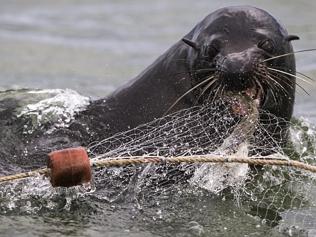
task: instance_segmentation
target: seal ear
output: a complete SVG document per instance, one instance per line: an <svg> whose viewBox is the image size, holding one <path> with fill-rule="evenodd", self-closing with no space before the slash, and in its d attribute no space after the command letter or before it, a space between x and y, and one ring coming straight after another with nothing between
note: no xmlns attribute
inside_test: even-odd
<svg viewBox="0 0 316 237"><path fill-rule="evenodd" d="M297 36L295 35L290 35L286 36L285 40L288 41L297 40L301 39Z"/></svg>
<svg viewBox="0 0 316 237"><path fill-rule="evenodd" d="M196 50L199 51L200 48L199 47L195 42L185 38L182 39L183 42L191 47Z"/></svg>

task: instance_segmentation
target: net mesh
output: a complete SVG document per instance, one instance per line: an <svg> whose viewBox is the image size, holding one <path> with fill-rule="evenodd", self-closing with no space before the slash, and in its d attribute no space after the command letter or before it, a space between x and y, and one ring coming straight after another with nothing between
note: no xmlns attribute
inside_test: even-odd
<svg viewBox="0 0 316 237"><path fill-rule="evenodd" d="M145 165L109 168L99 168L94 171L94 181L97 191L91 194L96 198L110 202L115 202L128 199L137 202L140 207L156 201L158 196L183 195L184 191L197 193L202 190L224 199L232 199L238 207L242 208L250 215L261 219L270 225L277 226L282 229L297 227L315 229L316 196L315 175L311 173L289 167L257 166L229 163L231 164L186 164L174 165L170 164L158 165L149 164ZM180 111L103 140L89 145L88 150L92 159L99 159L132 156L150 155L167 157L180 156L213 154L218 155L237 155L241 157L250 157L263 156L284 159L294 159L315 165L315 136L304 122L295 121L291 124L264 111L257 110L253 103L242 97L230 97ZM25 191L25 187L10 185L1 188L2 199L14 196L18 193ZM50 201L50 205L58 205L53 201L57 192L51 190L46 196ZM290 132L291 142L286 145L288 127ZM43 189L36 189L32 194L42 195ZM30 184L35 185L38 179Z"/></svg>
<svg viewBox="0 0 316 237"><path fill-rule="evenodd" d="M153 198L157 195L166 195L176 189L177 185L187 184L192 188L203 189L222 197L234 199L237 205L243 208L247 207L249 214L260 218L272 226L280 224L280 220L287 221L282 228L288 228L299 223L304 227L315 228L315 196L315 174L287 167L251 167L246 164L184 164L180 165L148 165L140 167L135 167L102 169L95 172L95 184L103 186L102 198L112 201L116 200L127 194L139 202ZM90 152L98 158L147 155L171 157L169 156L178 156L212 154L225 155L235 154L241 157L256 156L275 157L281 159L294 159L315 164L313 154L307 156L307 150L299 151L293 147L293 142L285 147L283 137L287 137L285 132L291 124L264 111L251 111L246 115L234 112L234 106L226 101L219 101L215 103L196 107L185 110L117 135L90 146ZM301 131L300 125L292 125L291 132ZM312 145L311 140L308 147ZM260 114L260 119L256 112Z"/></svg>

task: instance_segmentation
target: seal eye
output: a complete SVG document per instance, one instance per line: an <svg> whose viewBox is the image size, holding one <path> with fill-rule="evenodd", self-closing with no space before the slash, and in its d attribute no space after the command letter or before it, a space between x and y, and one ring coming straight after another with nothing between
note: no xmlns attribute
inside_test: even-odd
<svg viewBox="0 0 316 237"><path fill-rule="evenodd" d="M213 58L220 52L218 44L213 43L209 45L208 48L208 56L209 58Z"/></svg>
<svg viewBox="0 0 316 237"><path fill-rule="evenodd" d="M266 51L266 52L271 54L275 52L275 46L273 41L269 39L267 39L260 41L258 44L258 48L262 49L262 50Z"/></svg>

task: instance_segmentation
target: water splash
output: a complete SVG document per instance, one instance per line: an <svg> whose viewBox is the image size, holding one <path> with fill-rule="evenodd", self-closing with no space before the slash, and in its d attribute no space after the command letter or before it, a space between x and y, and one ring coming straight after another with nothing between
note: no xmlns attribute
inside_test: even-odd
<svg viewBox="0 0 316 237"><path fill-rule="evenodd" d="M88 105L90 101L88 97L85 97L79 94L75 91L68 89L63 90L61 89L54 89L52 90L42 90L28 91L27 93L31 95L46 94L51 95L51 97L41 100L38 102L30 104L27 104L17 116L27 118L32 121L31 128L27 125L24 126L24 133L31 134L37 129L47 124L51 124L51 128L46 132L49 133L58 128L63 127L67 127L71 121L74 117L76 113L84 109Z"/></svg>

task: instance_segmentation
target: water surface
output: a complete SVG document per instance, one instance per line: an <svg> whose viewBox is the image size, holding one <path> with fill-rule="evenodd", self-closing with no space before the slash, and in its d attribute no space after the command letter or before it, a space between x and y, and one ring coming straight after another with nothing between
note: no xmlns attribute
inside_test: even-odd
<svg viewBox="0 0 316 237"><path fill-rule="evenodd" d="M300 1L255 1L237 1L181 0L169 1L91 0L61 0L57 1L41 0L0 0L0 89L37 88L45 89L50 88L73 89L86 96L98 98L106 95L140 72L156 58L182 37L199 21L209 13L221 7L232 5L254 5L265 9L281 21L291 34L298 34L302 40L293 42L295 50L316 48L316 16L313 9L316 9L316 2L308 0ZM282 231L246 213L235 203L207 193L199 194L188 192L181 193L181 186L174 196L162 196L155 199L156 203L148 203L141 209L127 202L119 203L110 203L102 199L102 189L99 196L86 196L73 198L71 191L50 198L51 202L41 198L44 190L50 190L47 183L42 183L42 190L33 189L27 184L24 189L31 188L31 196L9 204L4 209L0 209L0 235L5 236L160 236L232 236L283 236L290 233L286 228ZM298 81L311 94L298 89L294 116L316 123L316 91L315 86ZM316 53L297 54L297 70L316 79ZM287 218L294 218L300 224L300 215L290 213ZM309 233L316 235L312 227ZM315 209L313 214L311 220L315 220ZM40 212L33 209L40 206Z"/></svg>

